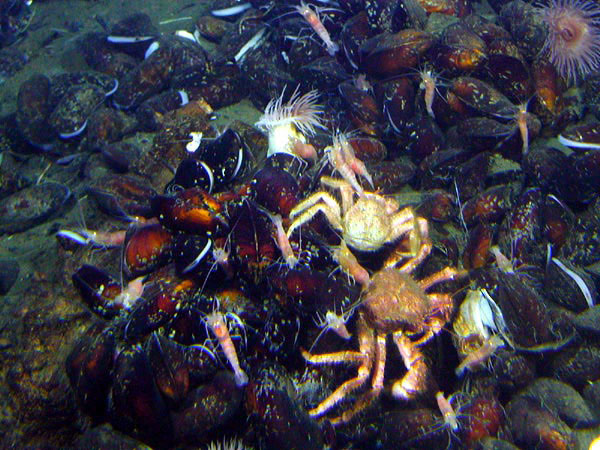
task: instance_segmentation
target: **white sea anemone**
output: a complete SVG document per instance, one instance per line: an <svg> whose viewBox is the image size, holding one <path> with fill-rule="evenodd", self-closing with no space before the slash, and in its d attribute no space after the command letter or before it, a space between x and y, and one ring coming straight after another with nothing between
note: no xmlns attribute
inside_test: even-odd
<svg viewBox="0 0 600 450"><path fill-rule="evenodd" d="M307 144L305 135L315 135L316 127L325 128L321 122L319 115L323 112L321 108L317 103L318 92L313 90L301 96L297 87L287 103L283 103L285 88L280 96L269 101L261 118L255 125L268 133L269 143L268 156L277 153L298 154L294 150L294 146Z"/></svg>
<svg viewBox="0 0 600 450"><path fill-rule="evenodd" d="M549 5L539 8L542 19L548 25L548 35L543 48L549 55L551 61L561 75L570 81L576 80L578 76L583 76L600 69L600 6L594 0L549 0Z"/></svg>

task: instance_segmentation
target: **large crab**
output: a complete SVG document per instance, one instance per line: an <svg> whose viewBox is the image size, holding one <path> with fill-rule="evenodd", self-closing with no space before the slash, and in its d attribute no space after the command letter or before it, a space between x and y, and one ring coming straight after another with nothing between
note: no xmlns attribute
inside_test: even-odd
<svg viewBox="0 0 600 450"><path fill-rule="evenodd" d="M348 246L360 251L378 251L384 244L393 242L407 233L411 233L411 243L419 242L419 235L413 231L426 228L427 224L424 219L416 217L411 207L400 209L398 204L394 199L385 197L373 192L362 192L357 196L353 186L348 182L344 180L323 176L320 183L327 187L340 189L341 195L341 205L328 191L318 191L302 201L289 213L292 221L287 233L290 237L294 230L310 220L319 212L323 213L333 228L342 233L342 238Z"/></svg>
<svg viewBox="0 0 600 450"><path fill-rule="evenodd" d="M383 391L386 356L386 339L390 333L408 371L402 378L393 382L390 393L396 398L408 400L427 390L429 371L423 355L419 347L437 334L450 319L453 308L451 294L426 292L435 284L458 277L462 272L450 266L422 280L416 280L409 274L431 251L431 242L423 235L420 252L399 268L387 267L374 274L369 285L365 288L357 319L358 351L348 350L318 355L303 351L304 358L309 362L315 364L350 363L359 365L357 376L345 382L317 406L308 413L315 417L322 416L348 395L362 386L371 378L371 387L356 402L353 407L330 421L335 425L348 422L356 414L372 402Z"/></svg>

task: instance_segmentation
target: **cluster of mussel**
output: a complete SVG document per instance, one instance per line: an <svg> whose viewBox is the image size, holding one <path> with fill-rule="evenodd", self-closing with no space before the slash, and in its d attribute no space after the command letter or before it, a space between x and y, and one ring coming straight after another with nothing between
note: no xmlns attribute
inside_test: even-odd
<svg viewBox="0 0 600 450"><path fill-rule="evenodd" d="M67 372L80 407L97 423L109 421L114 427L156 446L207 442L224 434L242 436L245 442L269 448L321 448L325 445L387 448L458 445L481 448L510 447L574 448L595 437L581 429L598 425L600 357L597 298L600 156L593 149L600 126L578 124L586 111L576 90L568 89L542 50L547 29L532 6L519 0L489 2L496 10L495 22L473 12L478 5L465 0L407 1L353 1L325 5L319 19L340 51L313 35L306 18L312 6L276 3L220 4L197 22L197 33L216 42L215 55L205 53L187 33L163 37L134 27L145 21L134 15L125 34L87 35L86 58L92 67L119 79L112 105L93 111L104 118L88 128L80 144L99 151L116 174L98 179L88 191L102 210L133 223L125 233L63 232L60 236L86 244L116 247L126 284L95 266L83 265L72 278L84 301L103 321L93 325L74 347L67 361ZM318 89L322 106L320 122L330 128L359 130L347 139L357 159L365 163L375 191L395 198L427 220L433 250L414 275L420 280L448 266L468 269L468 279L443 283L439 289L453 293L454 315L437 339L422 347L436 385L411 402L399 402L384 395L347 425L334 428L326 421L318 422L306 412L353 375L350 367L307 366L300 349L316 349L315 353L356 350L357 344L326 330L328 312L342 316L354 335L362 288L340 272L330 249L341 241L320 213L289 237L297 263L286 260L278 238L294 207L337 170L325 155L319 163L269 145L269 156L257 167L268 142L249 126L235 123L215 137L208 118L211 111L248 96L261 110L268 101L291 94L297 84L301 92ZM411 247L403 238L374 252L353 251L362 265L375 274L390 253ZM132 129L124 123L135 115L137 129L154 132L151 148L137 148L124 138ZM400 378L405 370L401 356L390 350L384 380ZM309 139L320 158L332 137L319 132ZM546 138L557 135L577 147L572 153L550 146ZM145 60L135 61L134 51L117 49L121 44L145 49ZM593 92L594 74L583 86Z"/></svg>

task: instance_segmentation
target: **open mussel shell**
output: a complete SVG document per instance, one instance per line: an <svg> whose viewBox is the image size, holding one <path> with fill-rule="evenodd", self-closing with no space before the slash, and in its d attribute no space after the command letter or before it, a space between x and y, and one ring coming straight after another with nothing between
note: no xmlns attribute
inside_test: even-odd
<svg viewBox="0 0 600 450"><path fill-rule="evenodd" d="M79 292L85 304L93 311L100 316L106 319L110 319L116 316L123 307L114 301L115 297L122 291L120 284L107 273L100 269L94 266L85 264L81 267L73 274L72 279L74 285Z"/></svg>
<svg viewBox="0 0 600 450"><path fill-rule="evenodd" d="M171 232L159 224L150 224L150 225L131 227L128 231L125 239L123 257L124 268L128 276L131 278L146 274L169 262L172 256L173 238Z"/></svg>
<svg viewBox="0 0 600 450"><path fill-rule="evenodd" d="M151 205L153 210L159 221L170 229L198 234L215 231L219 226L223 226L227 224L222 211L222 205L207 192L199 188L195 187L178 192L172 196L157 195L151 199Z"/></svg>

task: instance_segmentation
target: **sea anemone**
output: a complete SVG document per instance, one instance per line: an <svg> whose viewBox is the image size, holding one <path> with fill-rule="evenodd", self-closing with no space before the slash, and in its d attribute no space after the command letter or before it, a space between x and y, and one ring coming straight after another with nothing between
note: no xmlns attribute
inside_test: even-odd
<svg viewBox="0 0 600 450"><path fill-rule="evenodd" d="M569 81L575 81L579 75L584 76L593 71L597 70L600 65L600 7L592 0L550 0L549 5L540 7L539 11L542 18L548 27L548 35L544 44L544 49L549 55L551 61L559 73Z"/></svg>
<svg viewBox="0 0 600 450"><path fill-rule="evenodd" d="M283 103L285 88L280 96L269 101L261 118L255 125L268 132L269 146L268 156L277 153L286 153L298 155L303 151L303 147L307 146L305 135L314 135L316 127L325 128L322 124L319 116L323 111L316 102L318 95L317 91L313 90L303 95L299 94L297 87L287 103Z"/></svg>
<svg viewBox="0 0 600 450"><path fill-rule="evenodd" d="M292 124L303 134L315 134L315 127L323 128L318 115L322 113L321 107L316 103L318 93L315 89L301 96L297 87L287 103L283 104L283 100L285 93L285 88L279 97L270 100L266 107L263 115L255 125L268 131L275 127Z"/></svg>

